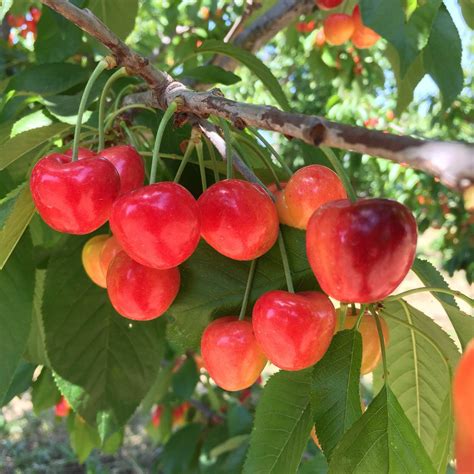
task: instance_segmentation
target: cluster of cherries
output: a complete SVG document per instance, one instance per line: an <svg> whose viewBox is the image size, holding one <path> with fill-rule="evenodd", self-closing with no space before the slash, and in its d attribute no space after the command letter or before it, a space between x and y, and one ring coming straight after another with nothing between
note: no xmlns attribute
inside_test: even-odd
<svg viewBox="0 0 474 474"><path fill-rule="evenodd" d="M17 34L26 39L30 32L36 40L37 32L37 23L39 22L41 15L41 11L36 7L32 6L25 15L14 15L10 13L6 16L7 23L10 28L8 43L10 46L15 45Z"/></svg>
<svg viewBox="0 0 474 474"><path fill-rule="evenodd" d="M217 384L227 390L242 390L255 383L268 360L284 370L300 370L315 364L326 352L336 329L336 312L327 295L341 302L369 303L382 300L395 289L408 272L414 259L417 236L416 223L409 210L398 202L381 199L363 199L351 203L338 176L330 168L312 164L299 170L281 188L273 187L275 200L259 185L238 179L225 179L210 186L197 200L182 186L173 182L161 182L144 186L144 166L140 156L132 146L114 146L97 153L79 148L78 161L72 161L71 152L50 154L39 161L33 169L30 184L35 205L45 222L58 231L73 234L87 234L99 228L109 219L113 236L95 236L83 248L83 260L86 271L97 284L107 288L109 297L117 312L129 319L144 321L156 318L166 312L178 294L180 283L179 265L193 254L201 237L219 253L234 260L251 261L263 256L277 241L280 223L306 230L307 258L323 292L270 291L262 295L255 304L251 320L228 316L217 319L206 328L201 341L201 352L206 369Z"/></svg>

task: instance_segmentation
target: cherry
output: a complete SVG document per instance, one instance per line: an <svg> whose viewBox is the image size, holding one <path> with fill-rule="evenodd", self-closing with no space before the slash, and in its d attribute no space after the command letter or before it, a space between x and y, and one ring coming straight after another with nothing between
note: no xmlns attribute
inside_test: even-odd
<svg viewBox="0 0 474 474"><path fill-rule="evenodd" d="M173 425L176 427L184 424L186 420L186 415L191 405L190 406L189 402L185 402L175 407L172 411L172 415Z"/></svg>
<svg viewBox="0 0 474 474"><path fill-rule="evenodd" d="M257 380L267 361L257 343L251 322L244 320L240 320L236 317L228 316L213 321L204 331L201 342L201 352L207 371L218 386L229 391L238 391L249 387Z"/></svg>
<svg viewBox="0 0 474 474"><path fill-rule="evenodd" d="M164 408L163 405L159 405L153 410L151 419L152 425L156 428L158 428L160 424L163 411Z"/></svg>
<svg viewBox="0 0 474 474"><path fill-rule="evenodd" d="M280 223L289 226L293 226L294 220L291 215L289 211L287 203L286 204L285 189L287 184L285 181L280 183L282 189L277 188L276 184L272 184L268 186L268 190L275 196L275 204L279 218Z"/></svg>
<svg viewBox="0 0 474 474"><path fill-rule="evenodd" d="M105 243L109 240L109 235L97 235L88 240L84 246L82 252L82 263L85 270L90 279L96 284L106 289L106 275L101 264L100 257L102 251Z"/></svg>
<svg viewBox="0 0 474 474"><path fill-rule="evenodd" d="M144 183L145 173L143 161L141 157L134 147L127 145L120 145L107 148L98 153L98 156L102 157L110 161L115 167L121 178L121 190L120 194L124 194L137 188L142 187Z"/></svg>
<svg viewBox="0 0 474 474"><path fill-rule="evenodd" d="M336 323L336 315L334 307L330 301L324 294L317 292L303 292L295 294L284 291L270 291L261 296L257 301L253 310L252 321L256 339L266 357L276 366L285 370L301 370L311 366L321 359L327 350L334 334Z"/></svg>
<svg viewBox="0 0 474 474"><path fill-rule="evenodd" d="M322 10L329 10L337 7L345 0L316 0L315 2L318 8Z"/></svg>
<svg viewBox="0 0 474 474"><path fill-rule="evenodd" d="M300 169L291 177L285 189L285 198L290 217L290 225L302 229L306 229L309 220L312 215L320 206L329 201L347 198L347 194L341 181L335 172L328 168L320 165L311 165Z"/></svg>
<svg viewBox="0 0 474 474"><path fill-rule="evenodd" d="M339 301L348 302L368 303L378 301L386 297L397 287L407 274L414 260L417 240L417 229L415 220L409 209L397 202L385 199L364 199L353 203L347 200L332 201L325 204L314 213L309 222L307 230L306 245L308 259L314 273L323 291Z"/></svg>
<svg viewBox="0 0 474 474"><path fill-rule="evenodd" d="M358 5L356 5L353 11L352 16L354 24L354 31L351 38L352 42L357 48L361 49L368 48L372 46L380 39L380 35L379 35L373 30L367 27L363 24L361 16L360 9Z"/></svg>
<svg viewBox="0 0 474 474"><path fill-rule="evenodd" d="M87 148L79 147L78 150L78 158L79 160L88 158L92 158L97 156L95 152ZM71 148L67 150L63 153L67 156L72 157L72 150Z"/></svg>
<svg viewBox="0 0 474 474"><path fill-rule="evenodd" d="M30 7L29 11L34 22L36 23L40 20L41 16L41 11L36 7Z"/></svg>
<svg viewBox="0 0 474 474"><path fill-rule="evenodd" d="M68 402L64 396L62 396L60 400L55 406L55 415L58 417L67 417L69 413L71 408Z"/></svg>
<svg viewBox="0 0 474 474"><path fill-rule="evenodd" d="M235 260L252 260L266 253L276 242L279 230L278 214L272 200L260 186L239 179L227 179L214 184L201 195L198 201L201 214L201 235L208 244L220 253Z"/></svg>
<svg viewBox="0 0 474 474"><path fill-rule="evenodd" d="M321 47L326 43L326 39L324 31L324 29L320 29L316 35L315 41L314 43L317 47Z"/></svg>
<svg viewBox="0 0 474 474"><path fill-rule="evenodd" d="M472 403L474 399L474 338L467 345L456 369L453 384L453 395L456 433L455 448L457 473L470 473L474 472L474 425L471 423L474 418L474 404Z"/></svg>
<svg viewBox="0 0 474 474"><path fill-rule="evenodd" d="M178 268L173 268L161 270L144 266L134 261L124 252L120 252L110 264L107 274L107 291L112 304L118 313L129 319L143 321L154 319L164 314L174 300L179 291L180 281L180 276Z"/></svg>
<svg viewBox="0 0 474 474"><path fill-rule="evenodd" d="M108 236L108 238L104 241L101 249L99 255L99 263L104 276L106 276L109 268L110 264L117 254L123 250L117 240L114 236Z"/></svg>
<svg viewBox="0 0 474 474"><path fill-rule="evenodd" d="M144 265L160 269L176 267L192 255L198 244L200 236L200 224L199 209L196 201L189 191L180 185L172 182L159 182L130 192L120 197L114 204L110 219L110 223L113 233L121 246L133 259Z"/></svg>
<svg viewBox="0 0 474 474"><path fill-rule="evenodd" d="M363 316L359 328L362 339L362 350L361 373L363 375L372 372L380 362L382 353L377 327L375 319L370 313L366 312ZM354 327L358 316L347 313L344 326L345 329L351 329ZM381 325L385 345L387 345L389 341L389 329L384 319L379 318Z"/></svg>
<svg viewBox="0 0 474 474"><path fill-rule="evenodd" d="M109 217L113 203L118 195L120 188L120 178L114 166L108 161L102 158L89 158L71 162L71 157L58 153L54 153L40 159L33 169L30 181L32 196L39 213L45 222L54 229L60 232L75 234L86 234L95 230L105 223Z"/></svg>
<svg viewBox="0 0 474 474"><path fill-rule="evenodd" d="M324 21L323 25L326 41L332 45L341 45L351 38L354 31L354 19L349 15L341 13L330 14Z"/></svg>

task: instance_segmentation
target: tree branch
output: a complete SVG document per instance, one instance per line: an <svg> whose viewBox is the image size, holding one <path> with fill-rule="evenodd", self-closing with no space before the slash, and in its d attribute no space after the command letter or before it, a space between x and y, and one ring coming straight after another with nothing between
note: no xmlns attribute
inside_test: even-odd
<svg viewBox="0 0 474 474"><path fill-rule="evenodd" d="M245 104L227 99L215 90L204 92L196 92L188 89L181 83L174 80L167 74L152 67L147 60L132 50L114 34L88 10L82 10L65 0L41 0L47 5L97 39L110 49L119 64L126 67L130 73L141 77L150 85L151 93L141 97L150 105L163 109L174 100L179 97L181 101L180 111L206 118L211 114L228 119L238 128L250 126L280 133L288 137L298 138L312 145L323 145L373 155L422 170L437 177L446 185L454 189L464 189L474 182L474 145L450 142L428 141L406 136L399 136L378 131L331 122L321 117L284 112L274 107ZM297 0L281 0L277 5L281 6L294 4ZM307 0L303 0L297 4L307 4Z"/></svg>

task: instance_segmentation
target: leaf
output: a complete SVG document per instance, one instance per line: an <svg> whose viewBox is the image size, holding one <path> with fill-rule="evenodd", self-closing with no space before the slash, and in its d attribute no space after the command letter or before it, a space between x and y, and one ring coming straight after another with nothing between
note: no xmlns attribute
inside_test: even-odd
<svg viewBox="0 0 474 474"><path fill-rule="evenodd" d="M36 364L32 364L28 362L23 361L20 362L15 371L13 378L10 383L9 387L4 396L0 401L0 406L3 406L7 404L16 396L18 396L25 392L31 385L34 372L36 368Z"/></svg>
<svg viewBox="0 0 474 474"><path fill-rule="evenodd" d="M342 474L346 473L355 474L400 472L429 474L435 472L429 458L397 399L389 387L385 385L369 406L366 412L354 424L344 436L334 452L329 468L329 474Z"/></svg>
<svg viewBox="0 0 474 474"><path fill-rule="evenodd" d="M230 438L225 441L219 445L213 448L210 452L210 457L215 458L221 455L230 451L233 451L239 447L248 440L249 436L247 433L242 435L238 435Z"/></svg>
<svg viewBox="0 0 474 474"><path fill-rule="evenodd" d="M0 6L0 21L2 21L12 6L13 2L13 0L3 0L1 5Z"/></svg>
<svg viewBox="0 0 474 474"><path fill-rule="evenodd" d="M362 351L362 343L360 331L339 331L334 337L328 350L322 359L316 365L313 370L312 377L311 396L314 422L317 435L326 457L330 459L333 452L343 435L362 414L359 386Z"/></svg>
<svg viewBox="0 0 474 474"><path fill-rule="evenodd" d="M33 203L29 186L25 185L21 190L18 195L13 206L12 206L9 214L0 230L0 271L4 267L6 263L33 216L35 212L35 207Z"/></svg>
<svg viewBox="0 0 474 474"><path fill-rule="evenodd" d="M238 314L244 292L249 270L249 262L240 262L226 258L208 246L205 242L201 242L192 257L180 266L181 276L181 289L169 311L172 321L168 326L168 338L182 350L199 348L202 332L214 316ZM295 287L299 290L309 290L317 288L317 284L306 257L305 232L285 227L283 231ZM277 243L268 253L259 259L250 298L250 304L254 303L261 294L270 290L286 287L281 258Z"/></svg>
<svg viewBox="0 0 474 474"><path fill-rule="evenodd" d="M108 299L106 291L93 284L84 272L81 262L81 253L83 245L90 236L68 238L59 252L50 258L46 277L42 309L47 352L52 368L57 375L56 380L61 391L77 413L93 426L98 425L100 435L103 440L127 421L148 391L158 372L164 347L164 321L132 322L118 315L113 309Z"/></svg>
<svg viewBox="0 0 474 474"><path fill-rule="evenodd" d="M325 457L322 452L318 452L316 456L309 461L303 462L300 466L298 470L298 474L327 474L328 470L328 465Z"/></svg>
<svg viewBox="0 0 474 474"><path fill-rule="evenodd" d="M200 66L192 69L188 69L183 72L182 76L194 79L204 84L216 84L231 85L238 82L242 79L235 74L229 71L227 71L218 66L212 65L207 65L205 66Z"/></svg>
<svg viewBox="0 0 474 474"><path fill-rule="evenodd" d="M474 319L470 316L458 309L455 299L452 295L436 292L432 292L433 297L437 299L443 307L449 318L459 339L462 348L464 349L472 338L474 338ZM417 258L413 264L412 269L424 285L431 287L444 288L449 289L448 285L437 269L429 262L425 260Z"/></svg>
<svg viewBox="0 0 474 474"><path fill-rule="evenodd" d="M459 94L462 90L464 78L461 63L462 49L460 37L452 18L445 6L442 5L435 19L428 43L423 51L424 62L426 70L431 76L438 86L441 92L443 99L443 105L446 109ZM449 48L445 47L449 44Z"/></svg>
<svg viewBox="0 0 474 474"><path fill-rule="evenodd" d="M173 394L184 400L189 399L193 393L199 380L199 375L195 361L193 357L188 357L178 371L173 375L172 384Z"/></svg>
<svg viewBox="0 0 474 474"><path fill-rule="evenodd" d="M462 13L467 25L472 29L474 29L474 4L473 0L460 0L460 2Z"/></svg>
<svg viewBox="0 0 474 474"><path fill-rule="evenodd" d="M4 398L11 384L27 342L30 329L33 302L34 280L34 269L31 240L26 234L12 255L8 263L0 273L0 345L1 349L0 366L0 401Z"/></svg>
<svg viewBox="0 0 474 474"><path fill-rule="evenodd" d="M65 91L86 81L90 73L88 69L82 67L76 64L66 63L50 63L48 64L34 65L17 73L9 83L8 90L14 90L17 92L26 92L47 95L57 94Z"/></svg>
<svg viewBox="0 0 474 474"><path fill-rule="evenodd" d="M132 31L134 29L136 17L138 12L138 0L90 0L88 6L89 9L99 18L118 36L122 39L126 39L127 37Z"/></svg>
<svg viewBox="0 0 474 474"><path fill-rule="evenodd" d="M247 67L259 78L275 99L283 110L290 111L290 105L278 81L267 66L253 54L234 45L217 40L206 40L196 51L196 53L210 53L228 56L243 64Z"/></svg>
<svg viewBox="0 0 474 474"><path fill-rule="evenodd" d="M87 459L94 448L98 448L101 444L99 436L96 429L85 422L80 416L76 415L73 423L69 430L71 446L78 459L81 464Z"/></svg>
<svg viewBox="0 0 474 474"><path fill-rule="evenodd" d="M24 156L38 147L46 143L53 138L71 128L71 126L63 123L55 123L45 127L36 128L17 135L4 143L0 144L0 170L4 169L16 160Z"/></svg>
<svg viewBox="0 0 474 474"><path fill-rule="evenodd" d="M41 412L54 406L61 400L61 394L58 389L54 380L52 371L48 367L43 367L40 374L33 384L31 394L34 413L38 416Z"/></svg>
<svg viewBox="0 0 474 474"><path fill-rule="evenodd" d="M244 474L262 474L266 473L279 474L290 474L296 472L299 464L311 430L312 418L310 399L311 381L311 372L307 370L296 372L289 372L281 371L271 377L266 384L256 411L254 427L251 435L250 446L244 468Z"/></svg>
<svg viewBox="0 0 474 474"><path fill-rule="evenodd" d="M227 422L228 434L232 437L243 434L247 434L251 432L253 421L253 417L247 409L239 403L233 405L228 411L227 418Z"/></svg>
<svg viewBox="0 0 474 474"><path fill-rule="evenodd" d="M451 430L447 431L446 414L442 411L451 389L451 375L440 356L427 339L408 327L402 325L392 318L395 317L416 327L438 344L449 364L450 370L453 371L460 356L454 343L449 337L433 320L408 304L408 315L399 303L394 302L386 304L383 314L390 330L390 341L387 347L387 358L390 386L393 392L436 467L438 472L444 472L449 456L450 438ZM382 383L381 368L374 372L374 385L378 388ZM440 449L440 444L444 445L444 450ZM445 455L444 460L439 457Z"/></svg>

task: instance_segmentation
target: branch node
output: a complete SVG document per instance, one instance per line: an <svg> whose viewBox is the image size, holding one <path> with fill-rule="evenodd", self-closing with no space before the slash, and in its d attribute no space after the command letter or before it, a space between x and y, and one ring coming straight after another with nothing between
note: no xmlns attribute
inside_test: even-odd
<svg viewBox="0 0 474 474"><path fill-rule="evenodd" d="M315 144L313 145L318 146L322 144L325 138L326 132L326 126L321 122L313 126L309 133L311 138L311 141Z"/></svg>

